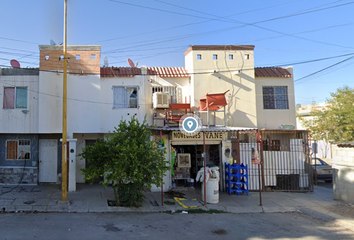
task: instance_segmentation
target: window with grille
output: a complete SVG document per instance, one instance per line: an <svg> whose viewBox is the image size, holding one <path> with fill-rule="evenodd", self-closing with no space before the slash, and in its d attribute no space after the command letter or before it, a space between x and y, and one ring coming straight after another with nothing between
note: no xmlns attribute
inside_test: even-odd
<svg viewBox="0 0 354 240"><path fill-rule="evenodd" d="M127 108L137 108L138 106L138 87L128 87L116 86L118 87L113 87L113 102L114 106L113 107L114 109Z"/></svg>
<svg viewBox="0 0 354 240"><path fill-rule="evenodd" d="M26 109L27 107L27 99L28 91L27 87L4 87L4 91L3 106L4 109L15 109L17 108L22 109Z"/></svg>
<svg viewBox="0 0 354 240"><path fill-rule="evenodd" d="M289 109L288 100L288 91L287 86L263 86L263 101L264 109Z"/></svg>
<svg viewBox="0 0 354 240"><path fill-rule="evenodd" d="M165 93L169 93L170 99L169 98L169 103L173 103L177 103L178 101L178 94L177 87L175 86L161 86L157 87L153 87L152 89L152 93L159 92ZM171 96L172 98L172 102L171 101Z"/></svg>
<svg viewBox="0 0 354 240"><path fill-rule="evenodd" d="M29 160L31 157L31 145L30 140L23 139L21 140L7 140L6 143L6 159L9 160L17 160L15 159Z"/></svg>
<svg viewBox="0 0 354 240"><path fill-rule="evenodd" d="M279 140L264 140L263 143L263 150L266 151L280 151L281 147L281 141Z"/></svg>

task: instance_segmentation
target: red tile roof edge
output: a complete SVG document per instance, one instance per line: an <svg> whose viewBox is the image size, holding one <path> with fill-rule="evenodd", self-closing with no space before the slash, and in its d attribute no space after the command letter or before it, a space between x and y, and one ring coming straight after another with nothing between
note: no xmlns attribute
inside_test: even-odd
<svg viewBox="0 0 354 240"><path fill-rule="evenodd" d="M100 76L103 77L133 77L136 75L141 75L141 70L140 68L122 67L101 67L100 70Z"/></svg>
<svg viewBox="0 0 354 240"><path fill-rule="evenodd" d="M276 78L291 78L292 76L292 75L286 68L280 67L256 67L255 70L255 77L258 78L265 78L269 77Z"/></svg>
<svg viewBox="0 0 354 240"><path fill-rule="evenodd" d="M133 77L137 75L142 75L142 73L141 68L133 67L135 68L127 67L101 67L100 74L101 72L101 77ZM168 77L190 77L190 76L187 71L184 67L147 67L147 75L154 75L167 78Z"/></svg>

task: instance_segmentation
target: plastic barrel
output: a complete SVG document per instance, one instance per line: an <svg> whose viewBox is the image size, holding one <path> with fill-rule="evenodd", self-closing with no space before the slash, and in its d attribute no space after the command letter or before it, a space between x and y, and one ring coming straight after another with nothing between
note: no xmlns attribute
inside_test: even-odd
<svg viewBox="0 0 354 240"><path fill-rule="evenodd" d="M215 204L219 202L219 186L218 179L216 178L209 178L208 182L206 184L206 202L208 203ZM202 201L204 201L204 183L202 183Z"/></svg>

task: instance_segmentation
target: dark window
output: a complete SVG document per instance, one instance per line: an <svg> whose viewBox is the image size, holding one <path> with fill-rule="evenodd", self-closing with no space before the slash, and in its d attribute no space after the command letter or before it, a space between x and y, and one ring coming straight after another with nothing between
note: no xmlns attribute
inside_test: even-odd
<svg viewBox="0 0 354 240"><path fill-rule="evenodd" d="M201 60L202 59L202 55L201 54L197 54L197 60Z"/></svg>
<svg viewBox="0 0 354 240"><path fill-rule="evenodd" d="M264 109L289 109L288 102L288 93L287 86L264 86L263 89L263 99Z"/></svg>
<svg viewBox="0 0 354 240"><path fill-rule="evenodd" d="M26 160L30 159L31 155L30 153L31 151L31 145L30 140L21 139L19 140L7 140L6 143L6 159L9 160L22 159Z"/></svg>
<svg viewBox="0 0 354 240"><path fill-rule="evenodd" d="M281 147L281 141L279 140L264 140L263 143L263 150L266 151L280 151Z"/></svg>

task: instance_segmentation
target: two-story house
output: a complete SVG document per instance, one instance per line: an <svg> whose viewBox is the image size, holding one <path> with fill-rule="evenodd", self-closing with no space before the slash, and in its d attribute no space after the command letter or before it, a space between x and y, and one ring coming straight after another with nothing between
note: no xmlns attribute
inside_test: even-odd
<svg viewBox="0 0 354 240"><path fill-rule="evenodd" d="M100 46L94 45L68 46L68 102L67 119L69 146L70 151L69 158L69 190L75 191L75 183L85 182L80 169L85 168L86 162L76 156L84 146L91 144L98 138L103 138L117 127L121 119L128 120L133 116L155 126L156 136L164 139L167 152L166 158L175 169L165 177L165 190L169 190L174 180L194 178L202 163L202 153L205 149L207 164L220 166L222 174L223 164L231 160L251 165L251 149L258 149L263 160L263 186L280 189L279 183L292 174L297 176L296 190L308 187L305 159L307 136L305 132L292 130L296 127L293 77L292 68L254 68L254 46L222 45L190 46L185 53L185 67L100 67ZM35 76L22 76L17 73L17 78L1 75L2 94L22 97L21 90L27 89L27 107L8 110L11 102L2 97L1 132L11 135L0 134L0 144L9 150L2 151L0 155L0 169L7 172L7 176L0 179L5 184L56 182L60 181L61 166L62 98L63 94L62 87L63 51L62 46L40 46L40 67ZM200 134L192 138L184 137L178 126L181 113L193 114L201 119L202 126ZM178 157L180 153L189 154L190 168L181 170L178 166ZM20 149L28 148L28 139L31 145L30 161L19 160ZM252 185L250 189L260 188L255 181L257 166L250 166ZM12 142L7 143L9 136L18 142L17 155L11 155ZM32 177L31 181L23 181L19 172L26 176L29 169ZM19 171L11 170L15 165ZM22 78L35 80L22 81ZM24 133L32 135L25 138ZM5 87L3 83L10 81Z"/></svg>

